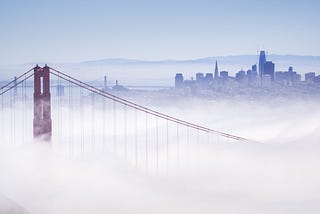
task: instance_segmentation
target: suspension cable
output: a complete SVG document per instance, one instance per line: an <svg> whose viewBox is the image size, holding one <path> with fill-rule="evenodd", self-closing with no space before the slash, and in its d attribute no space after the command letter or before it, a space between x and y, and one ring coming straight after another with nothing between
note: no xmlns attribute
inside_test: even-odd
<svg viewBox="0 0 320 214"><path fill-rule="evenodd" d="M16 83L0 93L0 95L2 95L9 91L13 88L25 81L34 75L34 73L31 74L20 81L16 81ZM1 88L1 89L5 89L3 88L5 87ZM14 80L13 82L15 82Z"/></svg>
<svg viewBox="0 0 320 214"><path fill-rule="evenodd" d="M211 129L191 123L188 122L183 120L178 119L162 113L150 109L132 102L125 99L123 99L114 95L104 91L96 88L90 85L80 81L55 69L51 68L50 67L51 71L55 75L62 75L69 78L78 83L81 82L86 89L110 99L123 104L125 103L129 106L133 108L136 107L138 110L143 111L156 116L166 119L166 118L172 121L173 122L177 122L181 124L182 125L186 126L206 132L212 132L220 135L227 138L231 138L236 140L239 141L246 141L255 142L244 138L232 135L215 130ZM54 73L52 71L57 72L57 74Z"/></svg>
<svg viewBox="0 0 320 214"><path fill-rule="evenodd" d="M33 68L31 68L31 69L24 73L18 77L14 79L5 85L1 87L0 86L0 90L2 90L7 87L13 83L14 83L21 78L25 76L29 73L35 69ZM16 83L15 85L17 85Z"/></svg>

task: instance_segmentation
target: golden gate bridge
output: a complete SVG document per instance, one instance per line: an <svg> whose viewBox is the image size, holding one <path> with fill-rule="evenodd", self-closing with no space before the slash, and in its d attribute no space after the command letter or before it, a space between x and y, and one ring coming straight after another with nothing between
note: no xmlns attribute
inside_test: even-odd
<svg viewBox="0 0 320 214"><path fill-rule="evenodd" d="M123 98L73 77L59 70L47 66L41 67L37 66L33 68L0 87L1 116L0 139L2 144L9 143L15 145L19 145L26 141L34 141L47 142L55 148L71 156L75 156L91 152L111 151L139 168L154 170L157 174L167 170L173 164L178 165L188 159L190 150L194 144L217 142L221 143L228 142L255 142L244 138L233 135L183 120ZM50 94L54 84L57 91L56 97ZM60 90L63 85L66 89L67 95L63 96Z"/></svg>

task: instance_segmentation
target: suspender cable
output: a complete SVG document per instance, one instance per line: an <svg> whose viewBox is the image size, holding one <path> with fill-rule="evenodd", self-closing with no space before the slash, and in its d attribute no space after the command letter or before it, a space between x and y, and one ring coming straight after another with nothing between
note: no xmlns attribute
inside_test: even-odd
<svg viewBox="0 0 320 214"><path fill-rule="evenodd" d="M21 137L22 137L21 142L23 144L25 137L24 120L24 113L26 106L22 106L24 105L24 86L25 82L22 82L20 89L21 87L21 93L20 91L21 95L20 97L21 107L24 109L20 111L19 111L21 118L22 121L21 121L20 125L22 134Z"/></svg>
<svg viewBox="0 0 320 214"><path fill-rule="evenodd" d="M1 118L4 118L4 96L1 96ZM1 125L1 129L2 133L5 133L4 128L4 119L2 119L1 121L0 119ZM4 134L1 134L1 142L4 143L5 143L4 140L5 142L4 138L5 140Z"/></svg>
<svg viewBox="0 0 320 214"><path fill-rule="evenodd" d="M116 138L117 131L116 124L117 126L116 119L116 103L114 100L113 105L113 135L114 139L113 137L114 141L114 152L118 151L117 150L117 136Z"/></svg>
<svg viewBox="0 0 320 214"><path fill-rule="evenodd" d="M13 128L14 128L12 116L12 90L10 90L10 116L11 124L10 122L11 128L11 133L10 131L11 134L11 138L10 136L11 140L11 145L13 142Z"/></svg>
<svg viewBox="0 0 320 214"><path fill-rule="evenodd" d="M167 172L168 174L169 162L169 122L167 118L166 123L166 166Z"/></svg>
<svg viewBox="0 0 320 214"><path fill-rule="evenodd" d="M124 110L123 108L124 112L124 152L125 158L127 161L127 107L128 106L124 105Z"/></svg>
<svg viewBox="0 0 320 214"><path fill-rule="evenodd" d="M159 132L158 128L159 130L158 123L158 117L156 117L156 171L158 176L159 172L159 159L158 155L159 157L159 153L158 149L159 151L158 134L158 130Z"/></svg>
<svg viewBox="0 0 320 214"><path fill-rule="evenodd" d="M186 153L187 157L187 165L189 165L190 155L190 147L189 132L189 127L187 127L187 155Z"/></svg>
<svg viewBox="0 0 320 214"><path fill-rule="evenodd" d="M10 88L9 89L13 88L8 86L12 85L10 84L17 82L17 80L18 80L23 77L24 77L32 71L35 69L33 68L29 70L18 77L11 81L5 85L1 87L0 86L0 90L3 90L4 88L9 87ZM23 81L19 81L21 82L14 84L16 85L21 83ZM33 76L33 73L30 75L28 76ZM0 95L2 95L2 91L1 93Z"/></svg>
<svg viewBox="0 0 320 214"><path fill-rule="evenodd" d="M146 160L146 169L148 169L148 115L146 112L146 118L145 116L146 120L146 137L145 148L146 150L145 149L146 154L145 152L146 158L145 156Z"/></svg>
<svg viewBox="0 0 320 214"><path fill-rule="evenodd" d="M220 135L224 137L228 137L234 139L238 141L247 142L250 140L243 138L225 133L194 124L183 120L178 119L162 113L153 110L137 104L127 100L121 98L109 93L82 82L63 73L55 69L50 68L56 73L52 73L55 75L61 75L66 76L63 78L69 78L76 84L83 83L87 90L91 91L107 98L123 104L125 103L129 106L133 108L135 107L136 108L140 111L146 112L152 115L156 115L164 119L167 119L173 122L177 122L182 125L187 126L189 126L195 129L198 129L202 131L207 131ZM253 142L255 141L251 141L249 142Z"/></svg>
<svg viewBox="0 0 320 214"><path fill-rule="evenodd" d="M25 105L24 112L24 124L26 137L27 135L27 111L28 108L27 103L27 80L25 75L24 80L25 78L24 84L25 82L24 87L24 107Z"/></svg>
<svg viewBox="0 0 320 214"><path fill-rule="evenodd" d="M103 120L102 137L103 143L102 141L103 145L103 151L105 151L106 139L106 101L107 100L103 99L103 110L102 108L103 114L103 118L102 118Z"/></svg>
<svg viewBox="0 0 320 214"><path fill-rule="evenodd" d="M94 110L95 112L94 106L95 108L95 95L96 94L92 93L91 98L92 105L91 106L91 124L92 122L91 127L91 145L92 153L95 149L95 114Z"/></svg>
<svg viewBox="0 0 320 214"><path fill-rule="evenodd" d="M137 136L137 110L135 107L135 165L137 168L138 164L138 143L137 139L138 141Z"/></svg>
<svg viewBox="0 0 320 214"><path fill-rule="evenodd" d="M177 138L177 149L176 147L177 151L176 150L177 154L177 162L179 166L179 154L180 156L179 151L179 123L176 123Z"/></svg>
<svg viewBox="0 0 320 214"><path fill-rule="evenodd" d="M197 129L197 142L199 145L199 129Z"/></svg>
<svg viewBox="0 0 320 214"><path fill-rule="evenodd" d="M186 155L189 155L189 145L190 147L189 142L189 127L185 127L187 128L187 150L188 154Z"/></svg>
<svg viewBox="0 0 320 214"><path fill-rule="evenodd" d="M26 87L27 81L26 79L23 83L23 87L21 88L23 88L22 99L24 108L23 109L23 116L22 114L23 120L23 125L22 123L23 129L23 139L26 139L26 112L28 108L27 109L26 98ZM25 79L25 76L24 77Z"/></svg>
<svg viewBox="0 0 320 214"><path fill-rule="evenodd" d="M72 155L72 136L73 132L72 127L72 116L71 101L72 103L71 98L71 83L69 80L68 87L68 106L69 122L69 143L68 141L69 148L69 152L71 158Z"/></svg>
<svg viewBox="0 0 320 214"><path fill-rule="evenodd" d="M71 109L71 116L70 114L71 120L71 145L70 143L71 147L71 153L73 156L74 150L73 152L74 147L73 149L74 145L73 146L74 142L74 128L73 121L74 123L73 116L73 87L72 83L70 89L71 95L70 93L71 97L71 107L70 105Z"/></svg>
<svg viewBox="0 0 320 214"><path fill-rule="evenodd" d="M61 81L60 77L56 77L58 78L57 83L58 83L57 90L58 93L56 94L58 95L57 100L58 104L57 107L57 115L58 113L57 118L57 145L61 145L61 111L60 113L61 109L61 99L62 93L61 89L62 91ZM60 147L61 146L57 147L60 148Z"/></svg>
<svg viewBox="0 0 320 214"><path fill-rule="evenodd" d="M80 129L81 135L80 150L83 155L84 152L84 126L83 122L84 124L83 116L84 118L83 102L83 90L81 86L79 87L80 93L79 92L80 96Z"/></svg>
<svg viewBox="0 0 320 214"><path fill-rule="evenodd" d="M15 84L10 86L8 83L7 85L2 87L1 89L2 91L1 90L0 95L2 95L9 91L11 91L11 89L15 87L15 86L20 84L24 81L28 79L34 75L33 73L29 75L23 79L19 81L18 80L20 77L13 81L12 80L11 83L12 85L12 82L15 82ZM7 89L4 88L8 87L7 88Z"/></svg>

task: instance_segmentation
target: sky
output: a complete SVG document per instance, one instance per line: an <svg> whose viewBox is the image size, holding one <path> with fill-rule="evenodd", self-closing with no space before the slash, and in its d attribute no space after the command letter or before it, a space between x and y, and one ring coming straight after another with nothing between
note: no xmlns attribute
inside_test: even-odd
<svg viewBox="0 0 320 214"><path fill-rule="evenodd" d="M256 54L258 49L266 49L269 53L278 54L311 55L320 55L320 44L318 40L320 33L320 1L314 0L271 0L267 1L247 0L209 0L183 0L163 0L159 1L145 0L132 1L128 0L51 0L0 0L0 7L0 65L6 65L31 62L73 62L109 58L127 58L149 60L174 59L189 59L214 56L249 54Z"/></svg>

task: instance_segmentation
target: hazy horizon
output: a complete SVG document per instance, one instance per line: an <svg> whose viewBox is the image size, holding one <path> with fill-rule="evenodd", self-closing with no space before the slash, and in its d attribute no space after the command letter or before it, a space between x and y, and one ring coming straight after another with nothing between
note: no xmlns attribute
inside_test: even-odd
<svg viewBox="0 0 320 214"><path fill-rule="evenodd" d="M20 62L47 61L62 62L79 61L106 58L136 58L145 60L170 58L175 59L190 59L208 56L250 54L262 49L267 50L271 53L303 55L320 55L320 48L318 40L320 16L318 12L320 7L319 1L311 0L305 1L273 0L265 2L251 0L231 1L206 0L194 1L190 0L184 1L179 0L171 1L152 2L144 0L134 1L125 0L119 1L103 1L99 0L87 1L63 0L51 1L29 0L31 1L6 0L0 2L0 25L4 29L0 36L0 64L16 64Z"/></svg>
<svg viewBox="0 0 320 214"><path fill-rule="evenodd" d="M320 214L320 173L318 169L320 162L320 41L320 0L165 0L0 0L0 214L101 214L196 214ZM259 53L264 49L266 57L262 54L259 60Z"/></svg>

